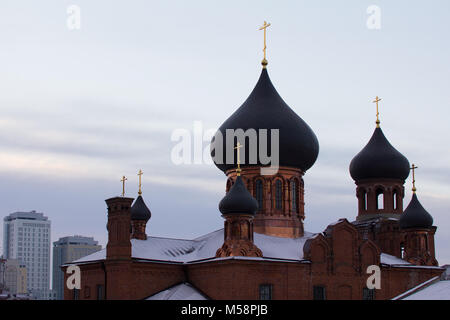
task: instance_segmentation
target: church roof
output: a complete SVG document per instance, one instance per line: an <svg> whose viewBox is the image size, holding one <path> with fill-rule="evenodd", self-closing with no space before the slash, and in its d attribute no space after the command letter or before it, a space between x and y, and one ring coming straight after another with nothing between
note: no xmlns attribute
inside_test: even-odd
<svg viewBox="0 0 450 320"><path fill-rule="evenodd" d="M237 176L237 179L223 199L219 202L219 209L222 214L227 215L240 215L245 214L254 215L256 211L258 206L257 202L249 192L243 182L241 176Z"/></svg>
<svg viewBox="0 0 450 320"><path fill-rule="evenodd" d="M131 220L141 220L148 221L151 217L151 213L149 209L146 205L141 195L139 195L135 201L131 208Z"/></svg>
<svg viewBox="0 0 450 320"><path fill-rule="evenodd" d="M247 257L239 257L215 258L216 250L222 246L224 237L224 228L198 238L191 240L165 238L148 236L147 240L142 240L132 239L132 258L147 261L157 261L171 263L192 263L215 260L234 259L262 260L269 261L304 261L303 254L303 248L307 240L316 236L317 234L306 232L303 237L295 238L283 238L254 233L254 244L262 250L263 258ZM383 264L399 267L416 267L408 262L397 257L382 253L379 261ZM72 262L75 264L80 264L100 261L106 259L106 249L104 249ZM426 267L419 266L421 269Z"/></svg>
<svg viewBox="0 0 450 320"><path fill-rule="evenodd" d="M145 299L146 300L208 300L210 299L203 294L197 289L189 283L185 282L186 283L181 283L166 289L155 294Z"/></svg>
<svg viewBox="0 0 450 320"><path fill-rule="evenodd" d="M350 173L354 181L358 181L366 179L393 179L404 180L408 177L410 168L408 159L394 148L386 138L381 129L382 128L376 128L371 138L367 144L352 160L350 164Z"/></svg>
<svg viewBox="0 0 450 320"><path fill-rule="evenodd" d="M416 194L414 192L411 200L407 207L404 211L400 218L399 222L400 228L404 229L411 228L430 228L433 224L433 219L431 215L425 210L419 201Z"/></svg>
<svg viewBox="0 0 450 320"><path fill-rule="evenodd" d="M436 276L412 288L393 298L392 300L450 300L450 280L444 280L438 276Z"/></svg>
<svg viewBox="0 0 450 320"><path fill-rule="evenodd" d="M271 129L279 129L279 156L280 166L285 166L299 168L303 171L307 170L313 165L317 158L319 151L319 144L316 136L312 130L283 100L276 90L271 81L268 74L267 69L264 68L255 87L247 99L221 126L216 134L221 134L223 138L223 157L214 159L217 151L213 150L212 155L215 163L218 168L225 172L236 167L236 161L226 164L226 155L227 145L228 143L231 151L236 144L234 138L229 141L226 138L226 129L241 129L246 132L249 129L254 129L258 132L261 129L267 129L267 155L271 154ZM264 165L267 161L261 161L259 153L255 157L257 164L249 164L249 144L245 143L244 155L246 160L242 167L253 165ZM259 135L257 135L258 144L255 147L259 149ZM213 149L214 142L210 145ZM245 141L240 141L242 145ZM214 136L213 141L217 140Z"/></svg>
<svg viewBox="0 0 450 320"><path fill-rule="evenodd" d="M210 259L215 259L216 250L223 245L224 233L223 228L198 238L191 240L165 238L148 236L147 240L142 240L132 239L132 258L146 260L152 260L177 263L186 263ZM307 239L315 234L305 232L305 236L293 239L270 236L258 233L254 233L254 241L256 246L262 250L264 258L271 259L296 260L298 261L303 259L303 247ZM99 251L75 261L74 263L81 263L106 259L106 249ZM262 258L253 258L257 260Z"/></svg>

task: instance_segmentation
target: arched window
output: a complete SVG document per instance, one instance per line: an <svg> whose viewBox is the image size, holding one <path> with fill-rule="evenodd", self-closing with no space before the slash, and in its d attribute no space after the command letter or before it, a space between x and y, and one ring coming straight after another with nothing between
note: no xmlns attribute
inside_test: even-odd
<svg viewBox="0 0 450 320"><path fill-rule="evenodd" d="M262 180L257 180L255 186L255 192L256 198L258 205L258 210L262 210L263 206L263 184Z"/></svg>
<svg viewBox="0 0 450 320"><path fill-rule="evenodd" d="M361 192L362 194L362 208L363 210L367 210L367 202L368 198L367 191L363 189Z"/></svg>
<svg viewBox="0 0 450 320"><path fill-rule="evenodd" d="M400 245L401 254L401 258L404 259L405 257L405 247L403 241Z"/></svg>
<svg viewBox="0 0 450 320"><path fill-rule="evenodd" d="M393 195L393 206L394 210L397 210L398 208L398 195L397 190L394 190Z"/></svg>
<svg viewBox="0 0 450 320"><path fill-rule="evenodd" d="M297 182L295 179L291 181L291 195L292 205L291 205L293 213L294 212L298 212L298 191Z"/></svg>
<svg viewBox="0 0 450 320"><path fill-rule="evenodd" d="M278 209L282 209L282 182L279 180L277 180L275 184L275 208Z"/></svg>
<svg viewBox="0 0 450 320"><path fill-rule="evenodd" d="M377 208L375 209L384 209L384 198L383 191L382 189L378 189L376 190Z"/></svg>

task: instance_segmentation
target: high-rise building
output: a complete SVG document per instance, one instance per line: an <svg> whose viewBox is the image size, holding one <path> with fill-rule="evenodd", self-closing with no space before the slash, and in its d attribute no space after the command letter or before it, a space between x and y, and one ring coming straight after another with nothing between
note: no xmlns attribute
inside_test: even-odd
<svg viewBox="0 0 450 320"><path fill-rule="evenodd" d="M0 277L4 289L10 293L14 295L19 294L27 294L27 273L26 266L20 263L20 261L16 259L7 259L9 260L4 260L3 273Z"/></svg>
<svg viewBox="0 0 450 320"><path fill-rule="evenodd" d="M21 264L25 266L27 270L27 290L37 299L44 299L48 294L50 283L50 240L51 223L46 216L35 211L29 212L18 212L12 213L4 218L3 249L3 255L5 259L15 259L19 260Z"/></svg>
<svg viewBox="0 0 450 320"><path fill-rule="evenodd" d="M53 291L56 295L56 299L61 300L64 298L64 275L60 267L63 264L79 259L102 249L101 245L91 237L87 237L77 235L73 236L61 237L58 241L53 242Z"/></svg>

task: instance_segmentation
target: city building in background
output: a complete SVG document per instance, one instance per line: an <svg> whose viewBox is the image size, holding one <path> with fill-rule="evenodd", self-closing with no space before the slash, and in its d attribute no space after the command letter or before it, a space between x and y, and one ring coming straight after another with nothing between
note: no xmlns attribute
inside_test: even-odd
<svg viewBox="0 0 450 320"><path fill-rule="evenodd" d="M53 243L53 291L55 299L60 300L64 299L64 275L60 267L63 264L74 261L102 249L101 245L91 237L87 237L76 235L72 236L63 237Z"/></svg>
<svg viewBox="0 0 450 320"><path fill-rule="evenodd" d="M9 259L7 260L2 260L0 263L2 263L2 267L0 269L0 277L2 285L3 290L7 291L11 294L15 295L20 294L27 294L27 270L25 265L20 263L20 261L16 259Z"/></svg>
<svg viewBox="0 0 450 320"><path fill-rule="evenodd" d="M3 247L3 257L6 259L15 259L26 268L27 274L26 278L27 286L27 290L35 299L46 299L49 293L50 281L50 241L51 221L42 213L33 211L29 212L18 212L12 213L4 218Z"/></svg>

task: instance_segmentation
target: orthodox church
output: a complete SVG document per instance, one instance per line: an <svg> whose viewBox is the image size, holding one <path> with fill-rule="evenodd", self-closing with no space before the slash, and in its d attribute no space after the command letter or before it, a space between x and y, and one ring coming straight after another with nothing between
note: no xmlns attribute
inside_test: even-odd
<svg viewBox="0 0 450 320"><path fill-rule="evenodd" d="M227 163L211 152L216 165L226 176L226 194L218 205L217 218L224 221L224 228L191 240L155 237L146 234L146 225L150 222L151 214L140 191L136 200L125 196L106 199L108 218L108 242L106 248L62 267L65 272L69 265L77 265L81 271L81 289L65 290L65 299L117 299L180 300L226 299L253 300L284 299L353 299L357 300L392 299L417 286L441 275L444 271L435 259L434 237L436 230L431 216L419 202L413 177L413 196L408 206L403 210L404 184L410 173L409 160L392 146L382 131L377 115L376 127L369 142L350 162L350 174L355 182L358 211L353 221L338 219L321 232L315 233L305 231L305 174L314 165L319 153L319 142L313 130L288 106L277 92L269 77L266 61L264 57L262 72L255 87L245 102L220 126L219 131L226 140L226 129L279 129L279 169L274 175L261 175L261 169L265 162L258 157L256 163L250 164L250 146L246 141L225 141L225 145L238 145L233 163ZM366 283L371 274L367 272L369 266L379 267L380 283L374 288ZM239 150L240 144L244 161L240 161Z"/></svg>

